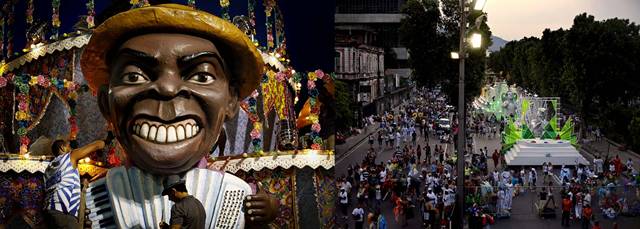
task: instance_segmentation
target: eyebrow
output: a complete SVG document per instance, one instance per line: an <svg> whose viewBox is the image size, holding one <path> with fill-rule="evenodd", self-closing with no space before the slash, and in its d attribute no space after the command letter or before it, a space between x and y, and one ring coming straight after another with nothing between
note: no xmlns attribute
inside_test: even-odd
<svg viewBox="0 0 640 229"><path fill-rule="evenodd" d="M140 59L140 61L148 65L159 65L159 60L152 56L144 52L143 52L129 48L123 48L116 53L116 57L123 55L131 56Z"/></svg>
<svg viewBox="0 0 640 229"><path fill-rule="evenodd" d="M224 72L225 67L224 63L221 58L219 54L214 52L208 51L202 51L204 52L200 52L180 57L178 60L178 65L184 65L187 63L199 58L206 57L212 57L216 59L222 67Z"/></svg>

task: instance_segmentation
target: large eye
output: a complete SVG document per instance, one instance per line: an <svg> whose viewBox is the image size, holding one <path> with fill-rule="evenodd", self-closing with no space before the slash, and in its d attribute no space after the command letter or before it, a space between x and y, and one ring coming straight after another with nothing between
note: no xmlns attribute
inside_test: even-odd
<svg viewBox="0 0 640 229"><path fill-rule="evenodd" d="M188 78L188 81L197 84L202 84L204 85L213 83L215 81L215 77L209 73L205 72L199 72L194 74Z"/></svg>
<svg viewBox="0 0 640 229"><path fill-rule="evenodd" d="M134 72L131 72L123 74L122 79L123 82L127 84L141 84L145 83L149 81L145 76L139 73Z"/></svg>

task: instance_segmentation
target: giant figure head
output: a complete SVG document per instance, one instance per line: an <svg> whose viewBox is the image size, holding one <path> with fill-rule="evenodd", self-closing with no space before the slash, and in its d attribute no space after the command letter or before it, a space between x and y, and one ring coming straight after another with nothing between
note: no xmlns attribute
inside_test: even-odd
<svg viewBox="0 0 640 229"><path fill-rule="evenodd" d="M231 23L210 14L181 5L166 4L135 9L115 15L96 28L82 56L81 64L84 75L91 89L97 91L99 107L106 120L112 124L117 138L127 152L127 156L133 164L144 170L157 174L177 174L192 168L216 144L225 120L233 117L238 112L238 103L258 86L263 64L260 54L246 35Z"/></svg>

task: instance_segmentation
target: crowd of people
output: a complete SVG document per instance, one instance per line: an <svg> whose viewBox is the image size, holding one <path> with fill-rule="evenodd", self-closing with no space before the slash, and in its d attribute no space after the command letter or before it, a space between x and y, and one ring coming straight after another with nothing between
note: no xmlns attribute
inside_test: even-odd
<svg viewBox="0 0 640 229"><path fill-rule="evenodd" d="M449 223L454 219L456 196L456 168L455 139L457 128L455 112L445 104L446 99L436 90L424 90L415 92L413 97L401 106L378 117L369 117L370 122L379 128L367 137L368 148L362 161L348 166L346 174L339 175L337 184L340 191L339 200L341 222L354 222L356 228L388 228L389 223L405 227L411 222L419 222L423 228L438 228ZM598 213L604 218L614 218L623 212L632 212L637 207L640 214L638 186L640 180L632 160L622 161L619 157L605 158L596 157L591 165L553 165L549 161L540 166L515 168L506 166L505 159L499 148L489 148L475 143L473 137L497 140L507 123L491 115L471 112L466 122L468 127L464 174L464 198L466 219L470 228L488 228L498 219L511 217L514 199L531 192L535 197L535 207L542 218L555 216L558 208L562 214L561 225L580 223L583 228L600 228ZM626 193L634 187L634 201L629 201L622 192ZM453 120L447 129L439 123L441 119Z"/></svg>

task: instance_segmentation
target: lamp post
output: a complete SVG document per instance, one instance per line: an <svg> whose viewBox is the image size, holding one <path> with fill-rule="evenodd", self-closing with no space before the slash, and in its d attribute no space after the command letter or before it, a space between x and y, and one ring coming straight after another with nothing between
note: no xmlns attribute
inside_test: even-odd
<svg viewBox="0 0 640 229"><path fill-rule="evenodd" d="M456 212L460 220L459 228L464 228L464 191L465 151L465 143L466 137L465 132L466 120L464 92L465 61L466 55L466 20L468 15L465 10L466 6L466 0L460 0L459 5L461 13L460 22L459 50L457 55L452 54L452 58L457 56L459 60L459 85L458 108L458 127L457 160L457 177L456 182L457 186L456 191L457 195L456 202ZM471 41L473 49L481 46L481 40L482 38L480 34L473 34ZM475 3L473 7L474 10L481 11L484 7L486 0L475 0ZM482 19L478 18L481 20L476 20L475 26L479 27Z"/></svg>

